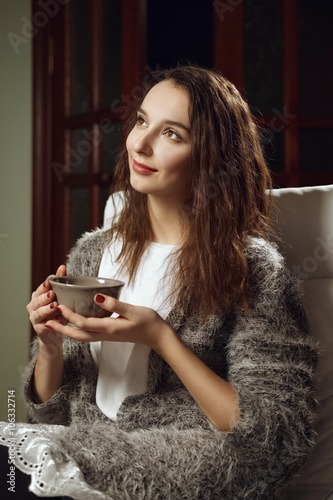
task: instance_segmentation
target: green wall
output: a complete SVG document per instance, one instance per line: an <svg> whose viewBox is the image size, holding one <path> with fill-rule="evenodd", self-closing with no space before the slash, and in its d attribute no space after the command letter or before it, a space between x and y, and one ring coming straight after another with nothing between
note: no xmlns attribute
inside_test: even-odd
<svg viewBox="0 0 333 500"><path fill-rule="evenodd" d="M19 397L20 368L27 362L29 354L30 328L26 308L31 292L30 278L31 272L32 199L32 38L26 37L30 33L27 27L31 16L31 0L0 0L0 111L0 261L1 276L0 285L0 420L7 420L7 400L8 390L16 390L16 419L21 422L26 418L24 409Z"/></svg>

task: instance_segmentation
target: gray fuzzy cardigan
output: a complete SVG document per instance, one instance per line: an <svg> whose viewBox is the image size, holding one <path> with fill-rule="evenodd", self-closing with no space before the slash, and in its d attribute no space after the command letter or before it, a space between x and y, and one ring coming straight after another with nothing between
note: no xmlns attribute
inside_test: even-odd
<svg viewBox="0 0 333 500"><path fill-rule="evenodd" d="M246 251L249 269L249 287L253 308L248 315L235 307L223 316L213 316L202 326L196 317L185 317L176 307L166 320L190 348L216 373L230 382L238 392L241 420L229 433L220 432L212 426L179 379L162 358L152 351L149 362L148 388L144 395L126 397L119 411L116 422L110 420L100 411L95 402L97 371L87 344L65 338L64 344L65 375L62 387L45 403L35 405L31 392L31 379L39 345L34 341L32 360L25 373L24 393L30 417L34 422L66 425L58 435L62 449L78 463L87 482L115 500L199 499L234 500L276 499L283 485L304 463L313 443L312 423L315 407L312 382L317 359L316 345L308 336L307 321L301 304L297 280L286 270L283 259L274 246L256 237L248 240ZM70 253L67 264L68 274L97 276L103 251L108 240L105 231L97 230L82 237Z"/></svg>

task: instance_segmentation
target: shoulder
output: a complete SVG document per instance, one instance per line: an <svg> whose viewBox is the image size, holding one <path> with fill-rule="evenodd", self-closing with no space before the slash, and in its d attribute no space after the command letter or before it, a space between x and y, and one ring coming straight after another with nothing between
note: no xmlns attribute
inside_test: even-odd
<svg viewBox="0 0 333 500"><path fill-rule="evenodd" d="M67 270L68 274L77 275L97 275L100 263L104 250L110 239L108 231L101 229L97 229L93 231L84 233L72 248L67 259Z"/></svg>
<svg viewBox="0 0 333 500"><path fill-rule="evenodd" d="M298 312L297 314L303 316L301 313L303 297L299 278L292 272L287 265L283 256L279 251L276 244L266 241L261 238L249 238L247 242L245 252L248 262L248 291L250 302L263 312L270 310L281 311L284 307Z"/></svg>
<svg viewBox="0 0 333 500"><path fill-rule="evenodd" d="M276 244L265 240L259 237L247 237L245 245L245 254L247 258L248 262L251 267L265 268L266 267L271 271L274 269L278 270L285 267L285 263L283 257L279 251Z"/></svg>
<svg viewBox="0 0 333 500"><path fill-rule="evenodd" d="M109 235L108 231L99 228L92 231L84 233L77 241L72 248L70 253L76 250L89 250L93 251L100 247L100 245L103 245L103 250L109 239Z"/></svg>
<svg viewBox="0 0 333 500"><path fill-rule="evenodd" d="M250 237L246 240L245 249L244 249L248 264L248 280L263 284L266 282L271 282L283 277L286 279L294 279L286 264L285 259L279 251L275 243L270 242L258 237Z"/></svg>

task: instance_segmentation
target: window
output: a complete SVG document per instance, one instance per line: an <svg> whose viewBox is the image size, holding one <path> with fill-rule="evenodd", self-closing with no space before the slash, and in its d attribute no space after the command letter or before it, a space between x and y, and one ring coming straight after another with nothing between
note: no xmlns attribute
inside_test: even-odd
<svg viewBox="0 0 333 500"><path fill-rule="evenodd" d="M247 100L262 129L262 142L276 187L333 183L332 155L333 123L333 71L332 44L333 2L322 2L320 9L314 0L205 0L162 3L151 0L68 0L63 2L34 37L34 212L33 287L37 286L64 261L68 251L80 234L101 224L104 205L108 195L117 152L122 140L122 108L132 106L140 79L146 70L190 62L219 70L237 86ZM33 0L34 13L41 10L38 0Z"/></svg>

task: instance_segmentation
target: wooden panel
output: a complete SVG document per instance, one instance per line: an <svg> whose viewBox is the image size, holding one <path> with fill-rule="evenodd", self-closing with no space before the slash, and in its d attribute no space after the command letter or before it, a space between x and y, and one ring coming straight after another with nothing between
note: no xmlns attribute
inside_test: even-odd
<svg viewBox="0 0 333 500"><path fill-rule="evenodd" d="M100 89L101 67L101 56L102 52L101 41L101 36L102 28L101 23L103 14L102 9L101 0L95 0L89 4L89 15L90 19L89 34L90 47L89 60L90 88L90 111L92 112L100 109Z"/></svg>
<svg viewBox="0 0 333 500"><path fill-rule="evenodd" d="M317 173L304 173L300 174L300 186L305 186L326 185L333 184L333 172L331 173L315 172Z"/></svg>
<svg viewBox="0 0 333 500"><path fill-rule="evenodd" d="M131 99L135 98L135 89L139 84L144 70L146 66L146 34L147 12L147 0L122 0L122 89L123 96Z"/></svg>
<svg viewBox="0 0 333 500"><path fill-rule="evenodd" d="M50 127L51 115L51 86L52 52L50 23L38 30L33 38L33 234L32 257L32 285L33 291L43 281L50 271L51 239L50 227L51 217L51 157L50 153L51 141ZM37 0L33 0L33 13L40 10Z"/></svg>
<svg viewBox="0 0 333 500"><path fill-rule="evenodd" d="M119 123L122 114L113 107L101 109L100 81L101 69L101 22L102 0L90 0L89 34L90 90L90 108L88 112L77 116L70 116L71 102L71 15L70 2L65 5L59 5L59 12L33 37L34 63L34 143L33 244L32 280L34 288L64 260L71 244L70 237L71 232L70 193L76 187L90 187L90 224L92 228L101 221L101 208L110 174L101 167L101 143L93 138L98 137L98 124L104 119ZM283 0L284 18L284 67L284 106L280 113L279 129L284 124L283 133L285 137L285 172L275 172L272 177L278 186L294 186L308 184L333 183L333 178L329 172L299 173L299 128L333 128L332 116L299 116L298 93L298 0ZM216 0L211 3L213 11L214 41L214 67L219 70L242 91L244 90L244 4L245 0ZM140 91L139 83L146 66L147 0L122 0L121 20L122 100L119 105L130 107ZM92 130L92 149L89 172L86 176L70 175L70 129L85 128ZM263 116L262 122L269 128L277 126L276 115ZM40 10L39 0L32 0L34 12ZM54 52L53 73L50 55Z"/></svg>
<svg viewBox="0 0 333 500"><path fill-rule="evenodd" d="M214 68L219 71L234 84L242 92L244 88L244 25L243 4L242 0L234 0L228 2L217 0L213 2L214 12Z"/></svg>
<svg viewBox="0 0 333 500"><path fill-rule="evenodd" d="M101 38L102 28L102 7L101 0L95 0L90 6L90 63L89 67L90 75L90 99L91 103L90 110L92 113L100 108L101 74L101 66L102 42ZM100 190L93 184L89 184L89 224L90 228L98 227L100 220L100 215L98 209L100 202ZM90 156L90 173L97 173L99 170L99 158L100 160L99 143L95 139L96 135L99 131L97 126L94 123L91 129L90 143L92 148L92 153Z"/></svg>
<svg viewBox="0 0 333 500"><path fill-rule="evenodd" d="M64 6L53 21L54 44L56 48L54 55L54 64L52 106L52 184L52 221L51 225L52 237L52 247L51 258L52 272L54 272L59 264L64 263L70 244L70 204L69 191L65 183L65 179L70 167L69 159L70 143L70 135L66 133L66 117L70 112L71 104L70 100L71 96L71 41L69 30L71 23L71 12L70 3Z"/></svg>
<svg viewBox="0 0 333 500"><path fill-rule="evenodd" d="M300 182L299 175L299 155L298 132L298 54L297 50L298 46L297 26L298 22L297 15L297 0L284 0L284 107L285 115L294 117L288 124L285 130L285 169L288 175L288 186L298 186Z"/></svg>

